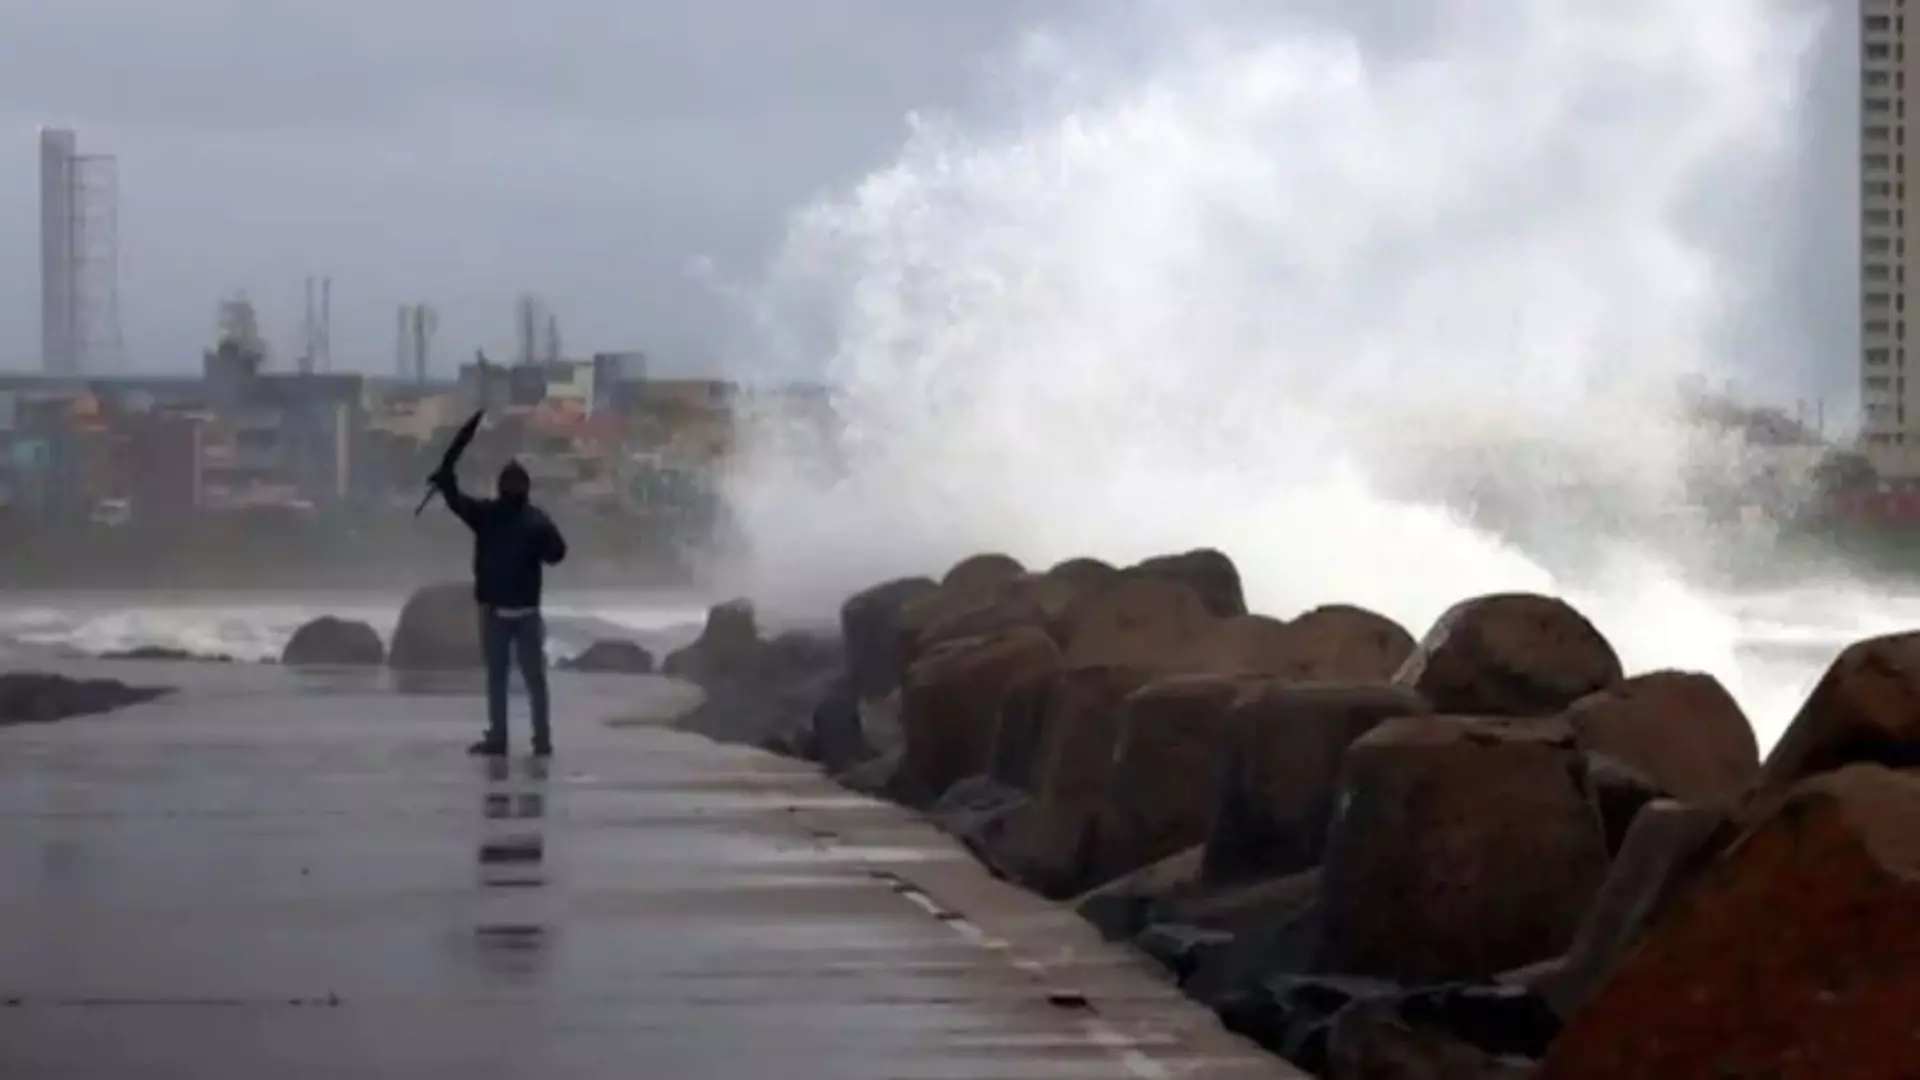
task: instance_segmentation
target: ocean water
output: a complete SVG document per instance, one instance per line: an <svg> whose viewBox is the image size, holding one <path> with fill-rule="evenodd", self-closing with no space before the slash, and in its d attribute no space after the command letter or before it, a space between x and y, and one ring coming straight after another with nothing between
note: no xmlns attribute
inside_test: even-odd
<svg viewBox="0 0 1920 1080"><path fill-rule="evenodd" d="M761 418L729 487L745 540L732 568L745 590L804 609L891 573L926 572L976 550L1006 551L1035 566L1085 554L1117 561L1208 545L1233 556L1255 609L1283 617L1332 601L1368 605L1420 632L1459 598L1522 589L1564 595L1596 621L1632 669L1705 669L1725 681L1770 744L1823 666L1846 640L1911 624L1920 606L1833 567L1762 574L1792 589L1729 585L1765 548L1764 525L1721 526L1699 510L1757 468L1754 451L1686 419L1688 393L1749 384L1751 342L1790 338L1789 305L1762 301L1772 271L1753 244L1802 218L1792 177L1808 154L1805 75L1826 8L1762 0L1635 0L1115 2L1020 41L988 65L982 101L920 116L894 158L796 214L781 254L750 290L741 363L826 370L851 426L831 455L780 419Z"/></svg>
<svg viewBox="0 0 1920 1080"><path fill-rule="evenodd" d="M390 641L403 597L360 594L28 594L0 594L0 658L8 647L93 655L145 647L171 648L250 661L276 659L299 625L323 615L366 621ZM693 598L632 593L560 593L548 598L549 652L556 658L571 656L602 637L639 641L658 655L693 639L705 619L705 605Z"/></svg>

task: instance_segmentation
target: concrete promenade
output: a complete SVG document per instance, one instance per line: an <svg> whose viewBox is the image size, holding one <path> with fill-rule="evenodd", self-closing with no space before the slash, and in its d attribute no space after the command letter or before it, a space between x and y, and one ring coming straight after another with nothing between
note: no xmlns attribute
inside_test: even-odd
<svg viewBox="0 0 1920 1080"><path fill-rule="evenodd" d="M460 755L481 713L472 685L393 688L384 674L307 675L266 667L91 664L73 670L189 687L177 696L102 718L0 730L0 1077L278 1080L304 1077L623 1078L990 1080L994 1078L1285 1077L1299 1075L1225 1032L1133 957L1103 945L1071 915L992 880L935 832L895 810L851 797L792 763L666 731L654 723L680 688L656 680L561 678L557 684L558 758L543 767L518 754L498 768Z"/></svg>

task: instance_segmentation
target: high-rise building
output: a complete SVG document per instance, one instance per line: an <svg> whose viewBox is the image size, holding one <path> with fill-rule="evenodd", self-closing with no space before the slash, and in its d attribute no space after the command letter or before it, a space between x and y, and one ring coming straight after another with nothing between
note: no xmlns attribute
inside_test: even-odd
<svg viewBox="0 0 1920 1080"><path fill-rule="evenodd" d="M122 352L117 283L117 166L113 156L79 154L74 131L44 127L39 134L40 180L41 300L42 371L50 375L67 377L108 372L118 366Z"/></svg>
<svg viewBox="0 0 1920 1080"><path fill-rule="evenodd" d="M72 130L44 128L39 132L40 197L41 353L43 371L49 375L72 376L81 372L79 218L79 174L76 138Z"/></svg>
<svg viewBox="0 0 1920 1080"><path fill-rule="evenodd" d="M1908 50L1904 0L1860 0L1861 76L1859 160L1860 182L1860 380L1863 442L1867 454L1884 476L1920 477L1920 369L1909 379L1908 358L1920 359L1920 352L1909 348L1909 301L1920 282L1908 280L1909 255L1920 250L1920 223L1907 216L1907 121L1920 101L1920 50Z"/></svg>

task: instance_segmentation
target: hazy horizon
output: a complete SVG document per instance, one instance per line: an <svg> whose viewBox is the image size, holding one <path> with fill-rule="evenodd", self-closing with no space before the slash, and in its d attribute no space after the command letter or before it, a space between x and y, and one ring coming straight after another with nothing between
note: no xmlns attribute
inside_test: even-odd
<svg viewBox="0 0 1920 1080"><path fill-rule="evenodd" d="M1001 106L999 65L1040 30L1064 42L1097 41L1126 15L1082 0L1001 0L963 5L836 0L799 6L732 0L690 8L662 1L562 0L537 17L483 19L437 0L334 6L319 15L275 10L238 23L214 0L183 0L160 9L128 0L0 1L0 246L17 254L0 268L0 370L37 370L36 127L73 127L85 152L115 154L120 166L121 302L129 371L190 371L211 335L215 303L238 289L248 292L282 363L297 338L305 274L333 276L335 366L375 372L390 370L395 306L425 300L443 314L434 357L445 371L481 346L498 355L510 350L514 297L535 291L559 314L569 352L638 348L654 353L667 371L706 371L741 358L744 315L794 216L888 163L910 137L912 116L993 116ZM1737 202L1675 207L1686 223L1759 267L1750 306L1767 314L1726 328L1752 360L1739 391L1784 405L1796 396L1827 396L1830 417L1847 411L1852 396L1853 50L1845 19L1829 21L1812 50L1795 121L1797 156L1774 182L1790 186L1798 216L1757 228ZM1440 0L1297 1L1281 9L1346 31L1368 55L1391 61L1428 49ZM1210 16L1244 20L1261 7L1232 0L1199 5ZM784 358L808 375L819 357Z"/></svg>

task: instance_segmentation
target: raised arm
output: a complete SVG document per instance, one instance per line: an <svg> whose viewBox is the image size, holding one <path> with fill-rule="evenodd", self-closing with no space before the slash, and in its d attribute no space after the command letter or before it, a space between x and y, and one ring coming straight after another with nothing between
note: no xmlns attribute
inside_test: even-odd
<svg viewBox="0 0 1920 1080"><path fill-rule="evenodd" d="M460 490L456 473L449 470L436 473L430 481L441 493L449 509L475 532L480 529L483 512L481 501L470 497Z"/></svg>
<svg viewBox="0 0 1920 1080"><path fill-rule="evenodd" d="M563 561L567 554L567 545L563 535L551 517L543 514L543 523L540 553L541 561L547 565L556 565Z"/></svg>

